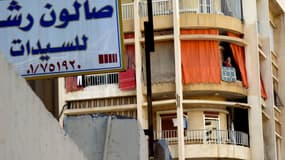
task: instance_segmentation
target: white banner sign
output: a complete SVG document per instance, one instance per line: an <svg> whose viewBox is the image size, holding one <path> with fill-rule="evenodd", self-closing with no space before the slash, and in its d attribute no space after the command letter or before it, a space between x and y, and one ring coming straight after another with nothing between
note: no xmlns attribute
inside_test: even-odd
<svg viewBox="0 0 285 160"><path fill-rule="evenodd" d="M0 53L4 54L8 61L16 66L18 73L22 76L28 78L47 76L57 76L71 74L79 74L110 71L123 70L122 50L123 50L122 44L121 29L120 0L0 0Z"/></svg>

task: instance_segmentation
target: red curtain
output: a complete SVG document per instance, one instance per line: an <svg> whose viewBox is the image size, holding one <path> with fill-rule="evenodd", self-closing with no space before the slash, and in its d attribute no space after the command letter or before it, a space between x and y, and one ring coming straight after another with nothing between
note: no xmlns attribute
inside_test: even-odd
<svg viewBox="0 0 285 160"><path fill-rule="evenodd" d="M261 77L260 76L261 90L261 96L263 99L267 99L267 95L263 81Z"/></svg>
<svg viewBox="0 0 285 160"><path fill-rule="evenodd" d="M78 86L77 83L77 76L74 76L70 77L65 77L66 92L68 92L77 91L82 89L82 87Z"/></svg>
<svg viewBox="0 0 285 160"><path fill-rule="evenodd" d="M128 90L135 89L136 87L135 74L135 70L132 68L127 69L125 72L120 72L119 75L119 88L122 90Z"/></svg>
<svg viewBox="0 0 285 160"><path fill-rule="evenodd" d="M181 51L182 67L182 71L183 81L185 84L194 83L220 83L221 79L221 70L220 59L219 46L219 42L215 40L181 40ZM218 30L212 29L206 29L202 30L181 30L181 35L202 34L209 34L218 35Z"/></svg>
<svg viewBox="0 0 285 160"><path fill-rule="evenodd" d="M134 89L136 88L135 71L135 48L134 44L130 44L132 45L126 45L125 48L125 61L126 71L124 72L120 72L119 75L119 88L122 90L129 90ZM124 34L124 36L125 39L131 38L134 38L134 34L132 33L128 33Z"/></svg>
<svg viewBox="0 0 285 160"><path fill-rule="evenodd" d="M239 46L235 44L230 44L230 46L232 50L233 56L239 68L241 74L242 82L243 86L247 88L248 88L247 71L246 72L245 60L245 56L244 47ZM236 37L240 38L239 35L237 35L233 33L228 32L228 35L232 37Z"/></svg>

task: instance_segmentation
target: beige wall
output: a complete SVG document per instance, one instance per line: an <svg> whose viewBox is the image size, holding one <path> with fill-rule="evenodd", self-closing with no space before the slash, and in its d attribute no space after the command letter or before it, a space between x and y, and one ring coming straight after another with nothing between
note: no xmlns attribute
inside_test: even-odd
<svg viewBox="0 0 285 160"><path fill-rule="evenodd" d="M240 146L236 145L220 144L197 144L193 145L185 145L185 157L188 158L205 158L203 159L215 158L220 157L217 159L224 158L233 159L237 159L250 160L250 149L247 147ZM177 145L170 145L169 147L172 155L175 159L178 155L177 150Z"/></svg>
<svg viewBox="0 0 285 160"><path fill-rule="evenodd" d="M72 160L85 160L85 158L79 149L68 136L64 135L64 131L60 127L58 123L46 109L41 101L33 92L25 80L18 76L15 72L12 65L8 64L0 53L0 65L1 63L0 72L1 77L0 90L0 160L61 160L65 159Z"/></svg>
<svg viewBox="0 0 285 160"><path fill-rule="evenodd" d="M227 130L227 114L222 112L219 114L220 118L220 130Z"/></svg>
<svg viewBox="0 0 285 160"><path fill-rule="evenodd" d="M197 130L204 129L204 116L202 111L190 111L192 112L188 112L188 126L189 130Z"/></svg>
<svg viewBox="0 0 285 160"><path fill-rule="evenodd" d="M204 111L212 111L219 112L220 126L220 130L227 130L227 111L225 110L206 109L205 109L192 109L187 112L188 120L188 130L199 130L204 129Z"/></svg>
<svg viewBox="0 0 285 160"><path fill-rule="evenodd" d="M180 15L180 22L181 28L217 28L229 30L241 33L243 33L243 26L240 20L237 19L229 16L227 16L216 14L201 14L185 13ZM173 23L171 15L167 16L154 16L154 29L157 30L170 29L173 27ZM143 24L147 19L142 17L140 27L142 31L144 27ZM133 27L129 26L128 28L132 28ZM132 25L130 22L129 25Z"/></svg>
<svg viewBox="0 0 285 160"><path fill-rule="evenodd" d="M199 0L190 0L192 1L188 0L182 0L179 2L180 6L179 7L180 9L187 8L199 9Z"/></svg>

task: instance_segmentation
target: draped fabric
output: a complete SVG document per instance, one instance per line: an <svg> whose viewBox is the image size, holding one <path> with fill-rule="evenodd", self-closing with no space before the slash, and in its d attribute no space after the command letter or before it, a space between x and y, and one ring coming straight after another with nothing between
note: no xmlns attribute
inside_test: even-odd
<svg viewBox="0 0 285 160"><path fill-rule="evenodd" d="M132 45L126 45L125 48L125 58L124 56L125 60L125 63L126 69L132 68L135 69L135 47L132 43Z"/></svg>
<svg viewBox="0 0 285 160"><path fill-rule="evenodd" d="M235 44L230 44L230 45L234 59L236 63L237 64L240 71L242 82L243 86L246 88L248 88L248 84L247 73L245 63L245 58L244 47L239 46ZM239 35L237 35L233 33L228 32L228 35L232 37L235 37L240 38Z"/></svg>
<svg viewBox="0 0 285 160"><path fill-rule="evenodd" d="M185 84L194 83L220 83L221 79L221 71L219 47L219 42L215 40L181 40L181 51L182 67L182 71L183 81ZM185 30L181 30L181 35L204 34L218 35L218 30L213 29L195 30Z"/></svg>
<svg viewBox="0 0 285 160"><path fill-rule="evenodd" d="M82 89L82 87L78 85L77 80L77 76L74 76L70 77L65 77L66 92L68 92L77 91Z"/></svg>
<svg viewBox="0 0 285 160"><path fill-rule="evenodd" d="M125 45L125 55L124 53L125 62L126 70L130 68L136 69L135 68L135 48L134 44L127 44L129 45ZM125 40L126 39L134 38L134 33L125 33L124 36Z"/></svg>
<svg viewBox="0 0 285 160"><path fill-rule="evenodd" d="M121 90L128 90L135 89L136 87L135 74L135 70L132 68L127 69L125 72L120 72L119 75L119 86Z"/></svg>
<svg viewBox="0 0 285 160"><path fill-rule="evenodd" d="M242 17L242 13L241 15L242 10L240 1L242 0L221 0L221 8L224 15L236 17L236 18L241 19Z"/></svg>
<svg viewBox="0 0 285 160"><path fill-rule="evenodd" d="M261 90L261 96L263 99L267 99L267 95L263 81L261 77L260 76Z"/></svg>
<svg viewBox="0 0 285 160"><path fill-rule="evenodd" d="M135 71L135 48L134 44L130 44L125 46L125 61L126 71L124 72L120 72L119 75L119 88L122 90L129 90L134 89L136 88ZM124 36L125 39L131 38L134 38L134 34L132 33L128 33L124 34Z"/></svg>

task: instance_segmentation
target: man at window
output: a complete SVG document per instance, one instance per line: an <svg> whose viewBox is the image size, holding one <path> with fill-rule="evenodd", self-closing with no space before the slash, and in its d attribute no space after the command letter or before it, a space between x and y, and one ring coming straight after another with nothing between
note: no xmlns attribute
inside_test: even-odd
<svg viewBox="0 0 285 160"><path fill-rule="evenodd" d="M231 57L227 57L225 61L223 63L225 67L232 67L231 61Z"/></svg>

